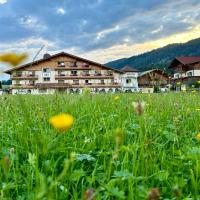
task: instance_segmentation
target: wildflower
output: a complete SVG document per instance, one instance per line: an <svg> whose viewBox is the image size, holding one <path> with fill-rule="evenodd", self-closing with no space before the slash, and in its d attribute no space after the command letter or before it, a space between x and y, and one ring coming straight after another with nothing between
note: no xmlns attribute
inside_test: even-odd
<svg viewBox="0 0 200 200"><path fill-rule="evenodd" d="M84 194L84 198L82 199L87 200L95 200L96 199L95 196L95 190L92 188L90 188L86 190Z"/></svg>
<svg viewBox="0 0 200 200"><path fill-rule="evenodd" d="M196 82L198 83L199 84L200 84L200 80Z"/></svg>
<svg viewBox="0 0 200 200"><path fill-rule="evenodd" d="M153 188L148 192L148 196L147 199L150 200L159 200L160 198L160 193L158 188Z"/></svg>
<svg viewBox="0 0 200 200"><path fill-rule="evenodd" d="M182 83L178 82L175 84L179 85Z"/></svg>
<svg viewBox="0 0 200 200"><path fill-rule="evenodd" d="M200 133L198 133L196 137L198 141L199 139L200 141Z"/></svg>
<svg viewBox="0 0 200 200"><path fill-rule="evenodd" d="M16 66L23 62L27 57L28 57L26 53L18 55L14 53L8 53L4 54L1 54L0 57L0 61L3 62L7 63L13 66Z"/></svg>
<svg viewBox="0 0 200 200"><path fill-rule="evenodd" d="M74 120L73 116L72 116L68 114L59 114L61 115L52 116L54 117L50 118L49 122L52 126L60 131L65 131L69 130L72 125L73 125L74 121Z"/></svg>
<svg viewBox="0 0 200 200"><path fill-rule="evenodd" d="M145 102L141 101L143 102L137 101L139 102L133 102L132 104L136 113L136 114L140 115L144 112Z"/></svg>
<svg viewBox="0 0 200 200"><path fill-rule="evenodd" d="M192 93L196 93L196 90L192 90Z"/></svg>
<svg viewBox="0 0 200 200"><path fill-rule="evenodd" d="M119 100L119 96L115 96L114 99L115 101Z"/></svg>

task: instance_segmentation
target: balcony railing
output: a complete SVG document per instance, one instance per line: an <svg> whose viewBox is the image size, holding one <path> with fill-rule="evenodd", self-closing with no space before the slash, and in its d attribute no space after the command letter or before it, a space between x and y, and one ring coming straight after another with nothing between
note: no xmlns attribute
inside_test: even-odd
<svg viewBox="0 0 200 200"><path fill-rule="evenodd" d="M32 75L28 74L30 75L20 75L22 76L16 75L12 75L11 78L13 80L26 80L33 79L31 80L35 79L33 80L38 79L38 75Z"/></svg>
<svg viewBox="0 0 200 200"><path fill-rule="evenodd" d="M69 75L63 75L65 76L61 75L57 75L56 74L55 79L64 79L62 78L66 79L70 79L74 78L79 79L87 79L85 78L90 79L112 79L113 77L114 76L102 75L97 75L99 76L92 74L71 74Z"/></svg>

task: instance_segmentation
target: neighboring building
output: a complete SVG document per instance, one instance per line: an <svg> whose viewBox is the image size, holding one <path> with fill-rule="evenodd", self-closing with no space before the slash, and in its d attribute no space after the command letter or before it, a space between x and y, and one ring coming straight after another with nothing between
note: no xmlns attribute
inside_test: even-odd
<svg viewBox="0 0 200 200"><path fill-rule="evenodd" d="M115 92L120 90L124 90L128 89L132 91L137 91L138 86L137 81L137 70L125 67L122 71L110 68L95 62L85 59L63 52L50 56L52 55L47 54L44 55L43 59L38 60L15 68L6 71L4 72L11 75L12 84L11 87L12 94L28 94L26 93L35 94L52 94L58 91L60 92L75 93L81 93L84 88L90 88L94 92Z"/></svg>
<svg viewBox="0 0 200 200"><path fill-rule="evenodd" d="M138 85L140 89L141 92L146 93L153 93L156 89L161 91L162 92L168 91L169 89L169 79L170 81L168 74L167 74L161 70L157 69L154 69L150 70L139 73L138 78Z"/></svg>
<svg viewBox="0 0 200 200"><path fill-rule="evenodd" d="M184 90L186 88L184 87L183 86L184 84L187 88L187 86L191 85L196 82L200 80L200 56L187 56L183 57L176 57L172 62L169 67L171 69L173 74L174 74L172 79L171 81L174 85L178 85L177 89L181 88L180 87L179 85L181 84L182 86ZM179 83L181 83L180 84L176 84Z"/></svg>
<svg viewBox="0 0 200 200"><path fill-rule="evenodd" d="M123 91L128 92L137 92L138 90L138 79L137 81L139 71L138 70L133 68L129 66L126 66L120 70L123 72L123 73L121 77L123 89Z"/></svg>

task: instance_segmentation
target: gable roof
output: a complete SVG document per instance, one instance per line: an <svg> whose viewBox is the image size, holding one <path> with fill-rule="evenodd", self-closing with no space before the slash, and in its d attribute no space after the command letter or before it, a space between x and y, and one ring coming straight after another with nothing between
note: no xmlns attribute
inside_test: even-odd
<svg viewBox="0 0 200 200"><path fill-rule="evenodd" d="M151 69L153 70L149 70L139 73L138 77L141 77L145 75L155 71L158 72L159 72L166 76L169 76L167 73L159 69Z"/></svg>
<svg viewBox="0 0 200 200"><path fill-rule="evenodd" d="M125 66L120 70L123 72L138 72L140 71L130 66L127 65Z"/></svg>
<svg viewBox="0 0 200 200"><path fill-rule="evenodd" d="M29 67L42 62L50 60L53 58L60 56L66 56L76 59L77 61L81 61L89 63L95 65L102 67L109 70L114 70L115 72L122 73L122 71L112 68L106 66L96 62L88 60L89 59L82 58L65 52L59 52L61 53L56 53L58 54L51 55L44 57L41 59L31 62L28 63L11 69L4 71L4 73L6 73L10 74L12 71L20 69L27 67Z"/></svg>
<svg viewBox="0 0 200 200"><path fill-rule="evenodd" d="M181 57L176 57L171 63L169 67L170 68L172 68L177 61L184 65L193 64L199 62L200 62L200 56L179 56Z"/></svg>

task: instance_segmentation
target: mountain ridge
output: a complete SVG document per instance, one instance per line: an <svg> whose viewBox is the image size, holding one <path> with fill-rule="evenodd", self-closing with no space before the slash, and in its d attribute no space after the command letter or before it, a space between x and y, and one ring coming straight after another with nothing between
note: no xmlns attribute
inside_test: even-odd
<svg viewBox="0 0 200 200"><path fill-rule="evenodd" d="M149 70L155 68L157 68L167 70L168 67L171 62L175 57L182 56L200 56L200 38L198 38L189 41L185 43L178 43L170 44L166 46L141 54L127 58L123 58L109 62L105 64L106 66L111 67L118 69L120 69L126 65L129 65L141 71Z"/></svg>

